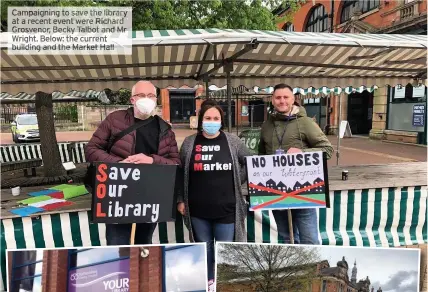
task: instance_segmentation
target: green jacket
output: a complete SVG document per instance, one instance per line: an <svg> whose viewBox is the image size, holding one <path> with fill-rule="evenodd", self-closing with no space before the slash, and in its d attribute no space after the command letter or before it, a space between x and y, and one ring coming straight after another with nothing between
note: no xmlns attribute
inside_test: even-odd
<svg viewBox="0 0 428 292"><path fill-rule="evenodd" d="M303 107L293 106L290 118L282 115L276 114L270 115L267 121L264 122L261 129L260 141L258 149L259 155L268 155L275 154L275 151L280 148L287 152L290 147L301 149L305 152L312 151L325 151L329 160L330 159L334 151L330 142L318 125L314 122L312 118L307 117L306 111ZM284 135L281 147L276 134L277 132L280 140L284 132ZM277 131L274 130L276 126Z"/></svg>

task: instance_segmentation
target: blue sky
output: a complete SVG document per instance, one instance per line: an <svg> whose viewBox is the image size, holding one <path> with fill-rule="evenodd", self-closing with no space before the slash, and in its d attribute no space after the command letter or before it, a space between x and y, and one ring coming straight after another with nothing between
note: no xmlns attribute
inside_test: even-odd
<svg viewBox="0 0 428 292"><path fill-rule="evenodd" d="M205 245L193 245L193 246L170 250L166 251L165 259L166 275L166 292L175 291L191 291L206 290L206 279L207 279L205 258L206 258Z"/></svg>

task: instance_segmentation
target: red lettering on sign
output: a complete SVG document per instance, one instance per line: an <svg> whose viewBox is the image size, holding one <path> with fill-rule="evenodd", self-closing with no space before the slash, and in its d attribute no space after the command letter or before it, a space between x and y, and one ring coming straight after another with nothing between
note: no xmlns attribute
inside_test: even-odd
<svg viewBox="0 0 428 292"><path fill-rule="evenodd" d="M202 157L202 155L200 154L196 154L195 157L195 161L200 161Z"/></svg>
<svg viewBox="0 0 428 292"><path fill-rule="evenodd" d="M96 216L99 217L106 217L106 213L102 212L101 209L101 203L97 203Z"/></svg>
<svg viewBox="0 0 428 292"><path fill-rule="evenodd" d="M104 184L99 184L97 187L96 193L98 198L101 199L103 199L105 197L106 193L106 185Z"/></svg>
<svg viewBox="0 0 428 292"><path fill-rule="evenodd" d="M201 152L202 150L202 145L196 145L195 149L197 153L198 152Z"/></svg>
<svg viewBox="0 0 428 292"><path fill-rule="evenodd" d="M194 171L202 171L203 169L203 164L201 163L195 163L194 166Z"/></svg>
<svg viewBox="0 0 428 292"><path fill-rule="evenodd" d="M107 170L107 165L105 164L101 164L98 166L98 170L100 174L99 173L96 177L99 182L104 182L106 181L108 177L106 172L104 171Z"/></svg>

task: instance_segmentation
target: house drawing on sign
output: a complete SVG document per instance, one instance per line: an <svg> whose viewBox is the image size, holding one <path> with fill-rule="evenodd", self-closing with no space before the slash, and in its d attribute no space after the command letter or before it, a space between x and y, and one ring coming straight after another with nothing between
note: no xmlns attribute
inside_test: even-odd
<svg viewBox="0 0 428 292"><path fill-rule="evenodd" d="M308 182L305 182L302 186L302 188L310 187L312 185ZM308 190L307 190L299 194L311 193L313 191L310 189Z"/></svg>
<svg viewBox="0 0 428 292"><path fill-rule="evenodd" d="M269 179L266 183L266 187L273 189L276 189L276 185L277 186L275 181L273 179Z"/></svg>
<svg viewBox="0 0 428 292"><path fill-rule="evenodd" d="M313 189L313 192L318 193L324 193L325 191L324 185L320 185L322 186L319 186ZM318 179L315 179L313 184L315 184L319 183L324 182L321 178L316 178Z"/></svg>
<svg viewBox="0 0 428 292"><path fill-rule="evenodd" d="M296 182L296 184L294 186L293 191L294 191L298 190L302 188L302 184L299 183L301 182Z"/></svg>
<svg viewBox="0 0 428 292"><path fill-rule="evenodd" d="M282 181L278 183L276 189L283 192L286 192L287 189L285 184L284 184Z"/></svg>

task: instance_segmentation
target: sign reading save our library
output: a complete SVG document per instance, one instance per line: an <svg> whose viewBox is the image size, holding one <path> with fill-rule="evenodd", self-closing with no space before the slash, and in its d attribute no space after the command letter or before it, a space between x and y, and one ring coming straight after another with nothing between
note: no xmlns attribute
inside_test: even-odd
<svg viewBox="0 0 428 292"><path fill-rule="evenodd" d="M326 153L320 152L308 152L289 154L254 156L246 157L247 168L248 172L248 191L250 199L250 210L285 209L316 208L324 208L329 207L329 195Z"/></svg>
<svg viewBox="0 0 428 292"><path fill-rule="evenodd" d="M96 163L95 187L92 196L92 211L93 221L97 223L149 223L175 221L175 213L176 203L174 195L174 189L177 166L173 165L166 165L114 163Z"/></svg>

